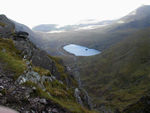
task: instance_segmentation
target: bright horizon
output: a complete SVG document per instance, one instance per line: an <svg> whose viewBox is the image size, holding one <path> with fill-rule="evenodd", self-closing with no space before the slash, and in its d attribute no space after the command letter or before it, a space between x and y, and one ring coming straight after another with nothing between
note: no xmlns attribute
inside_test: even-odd
<svg viewBox="0 0 150 113"><path fill-rule="evenodd" d="M121 18L142 5L150 5L150 1L148 0L3 0L2 2L1 0L0 14L5 14L8 18L13 19L13 20L26 25L30 27L31 28L37 25L42 24L57 24L62 25L75 24L83 21L84 20L92 19L99 20L111 20Z"/></svg>

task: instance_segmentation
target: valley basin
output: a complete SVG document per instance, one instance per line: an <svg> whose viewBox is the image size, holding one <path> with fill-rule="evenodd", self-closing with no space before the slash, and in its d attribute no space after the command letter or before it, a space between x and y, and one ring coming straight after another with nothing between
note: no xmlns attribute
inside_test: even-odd
<svg viewBox="0 0 150 113"><path fill-rule="evenodd" d="M65 45L63 48L64 50L70 53L75 55L76 56L91 56L96 55L101 53L101 52L95 49L91 49L80 45L72 44L68 44L70 45Z"/></svg>

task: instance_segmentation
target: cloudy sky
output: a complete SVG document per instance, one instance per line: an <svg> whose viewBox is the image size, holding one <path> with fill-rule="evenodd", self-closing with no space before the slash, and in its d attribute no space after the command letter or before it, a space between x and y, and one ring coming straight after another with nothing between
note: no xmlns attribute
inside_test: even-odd
<svg viewBox="0 0 150 113"><path fill-rule="evenodd" d="M82 21L88 19L96 19L101 20L112 19L116 19L121 17L125 15L142 5L150 5L150 0L1 0L0 9L0 13L3 14L16 21L24 24L30 27L30 28L36 25L43 24L59 24L61 25L79 23L77 22Z"/></svg>

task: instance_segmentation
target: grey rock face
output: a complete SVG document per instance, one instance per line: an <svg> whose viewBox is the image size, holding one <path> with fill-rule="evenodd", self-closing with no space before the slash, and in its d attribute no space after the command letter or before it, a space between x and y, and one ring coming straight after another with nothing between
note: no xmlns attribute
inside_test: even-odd
<svg viewBox="0 0 150 113"><path fill-rule="evenodd" d="M10 20L4 15L0 15L0 26L2 22L2 24L6 24L5 26L1 27L0 28L0 35L1 37L12 38L14 42L16 49L20 51L21 53L20 55L25 59L31 61L34 66L38 66L43 68L46 69L50 70L50 71L53 76L54 74L56 78L60 80L61 79L60 74L58 71L54 61L50 58L46 52L38 49L33 43L36 39L34 40L31 39L35 38L35 36L34 34L29 28L22 24L20 24L14 21ZM70 79L64 78L67 80L65 80L68 86L71 84L69 80ZM22 37L23 35L23 38L20 38L20 36ZM33 41L31 42L30 40L31 40ZM5 36L8 35L10 36Z"/></svg>
<svg viewBox="0 0 150 113"><path fill-rule="evenodd" d="M44 51L38 50L34 50L33 52L32 59L31 57L32 62L35 66L39 66L44 68L50 70L53 75L54 73L53 74L54 70L54 66L55 67L54 63L47 55Z"/></svg>
<svg viewBox="0 0 150 113"><path fill-rule="evenodd" d="M46 99L40 99L40 101L39 99L40 103L44 104L48 104L47 103Z"/></svg>
<svg viewBox="0 0 150 113"><path fill-rule="evenodd" d="M39 96L32 96L33 92L34 94L34 89L30 87L29 87L19 84L13 80L13 78L8 75L12 73L5 73L5 71L3 71L3 67L1 66L2 64L0 63L0 71L2 75L6 75L0 77L0 105L6 106L10 108L14 109L21 113L43 113L41 112L50 113L54 113L52 112L59 113L70 113L70 112L62 108L58 105L55 103L51 102L51 101L44 98L40 98ZM39 80L40 76L36 72L31 72L27 74L25 80L34 80L36 83ZM34 75L31 77L29 77L31 73ZM23 77L20 77L20 81L21 79ZM48 78L46 77L42 79L45 80L43 79ZM54 77L50 78L53 79ZM24 76L26 75L21 75ZM38 77L35 77L36 76Z"/></svg>
<svg viewBox="0 0 150 113"><path fill-rule="evenodd" d="M84 105L85 103L87 107L91 109L93 109L93 106L92 101L85 89L81 88L83 89L80 89L82 92L84 96L83 98L84 102Z"/></svg>
<svg viewBox="0 0 150 113"><path fill-rule="evenodd" d="M77 88L75 88L74 95L76 97L76 101L81 105L83 106L83 103L80 96L81 93L79 89Z"/></svg>
<svg viewBox="0 0 150 113"><path fill-rule="evenodd" d="M56 68L55 64L48 56L46 52L38 49L28 40L17 40L15 41L14 41L16 48L21 51L21 55L25 58L23 59L29 59L27 60L32 61L32 64L36 66L42 67L42 68L50 70L51 74L56 75L54 76L59 77L60 74L58 72Z"/></svg>
<svg viewBox="0 0 150 113"><path fill-rule="evenodd" d="M28 33L30 35L28 36L30 41L33 43L39 48L42 47L40 45L41 43L36 39L40 38L38 35L33 32L30 28L23 24L21 24L15 21L11 20L14 24L15 26L15 31L20 32L18 31L23 31Z"/></svg>
<svg viewBox="0 0 150 113"><path fill-rule="evenodd" d="M29 72L28 72L25 74L20 76L17 80L19 84L25 83L27 81L31 81L35 83L39 83L37 82L40 81L40 76L37 72L31 71Z"/></svg>
<svg viewBox="0 0 150 113"><path fill-rule="evenodd" d="M87 92L82 88L83 89L79 88L81 89L75 88L74 95L76 97L76 101L81 105L83 106L87 106L89 109L93 109L92 102L91 103L91 98L89 97Z"/></svg>
<svg viewBox="0 0 150 113"><path fill-rule="evenodd" d="M6 51L5 47L4 49L3 47L2 52L5 53Z"/></svg>
<svg viewBox="0 0 150 113"><path fill-rule="evenodd" d="M45 81L49 82L53 82L51 81L55 80L53 76L48 76L42 75L42 76L38 74L38 73L33 71L32 69L31 71L27 71L29 72L22 74L24 75L19 76L18 80L17 78L17 83L22 84L28 81L29 81L36 84L44 90L45 90L44 83Z"/></svg>
<svg viewBox="0 0 150 113"><path fill-rule="evenodd" d="M19 112L26 111L24 112L37 113L45 112L54 113L70 113L65 109L55 103L54 103L49 100L42 98L42 99L35 93L36 89L36 87L31 87L23 86L23 83L28 82L36 83L35 84L49 95L51 94L47 92L45 87L44 84L45 81L50 82L54 82L52 81L57 80L59 83L64 84L64 83L71 87L71 86L76 87L71 84L73 77L68 75L68 76L64 78L65 80L59 79L63 77L61 77L61 72L58 71L56 66L56 62L48 56L46 52L40 50L32 44L27 36L28 35L23 35L23 38L20 38L20 35L15 35L16 31L20 28L16 29L15 27L13 23L13 22L8 19L4 15L0 15L0 22L3 22L0 25L0 36L13 39L16 49L19 50L22 60L26 62L27 69L25 70L23 74L19 76L19 77L16 81L12 79L14 75L14 73L9 72L8 75L4 73L5 74L2 73L1 64L0 65L0 104L10 107L19 111ZM50 76L42 75L42 76L38 73L34 71L33 72L32 66L38 66L42 68L50 70L50 71L52 75ZM77 87L75 90L74 96L76 97L78 103L82 105L84 105L84 98L82 95L81 97L82 93ZM67 74L67 70L66 69L63 74ZM6 49L2 49L3 52L6 52ZM37 96L33 97L33 94ZM7 24L3 26L2 24L3 24Z"/></svg>
<svg viewBox="0 0 150 113"><path fill-rule="evenodd" d="M6 38L10 37L15 28L15 27L14 23L9 20L5 15L0 15L0 36Z"/></svg>

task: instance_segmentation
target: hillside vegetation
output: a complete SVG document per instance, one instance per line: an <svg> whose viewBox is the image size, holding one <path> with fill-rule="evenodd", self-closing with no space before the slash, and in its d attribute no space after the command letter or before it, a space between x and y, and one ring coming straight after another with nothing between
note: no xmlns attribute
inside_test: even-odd
<svg viewBox="0 0 150 113"><path fill-rule="evenodd" d="M23 84L28 87L34 87L36 88L36 92L32 94L31 98L36 97L38 97L45 98L52 101L56 104L58 104L62 107L66 109L70 112L77 113L84 113L82 112L89 113L93 113L94 111L93 112L88 110L77 103L75 98L74 95L74 88L69 87L58 81L60 80L55 79L50 82L46 81L47 80L43 81L43 84L45 88L47 90L44 90L41 86L42 82L42 78L40 84L34 82L37 79L33 78L35 79L34 81L30 80L30 79L28 80L24 83ZM26 63L28 61L22 59L20 55L22 53L16 49L12 40L10 39L6 39L0 38L0 66L3 66L2 70L10 75L14 75L12 76L14 80L18 79L21 75L23 75L25 71L26 71L28 66ZM51 75L50 71L47 70L40 67L37 67L33 65L33 69L34 71L39 73L40 76L54 76L52 75ZM63 66L61 64L57 64L58 67L57 67L60 72L64 77L61 78L62 80L66 78L63 78L68 76L65 74ZM2 91L0 91L0 93L5 94L3 95L9 94L9 93L7 89L5 89L5 93ZM55 59L54 57L53 60ZM31 77L33 76L32 74ZM75 85L78 83L74 84ZM56 60L55 62L57 62ZM6 75L7 77L7 74Z"/></svg>
<svg viewBox="0 0 150 113"><path fill-rule="evenodd" d="M89 110L90 107L87 95L78 87L78 82L74 78L73 74L68 72L61 59L59 58L50 56L46 52L39 49L29 40L28 33L23 31L19 31L17 32L14 26L14 23L8 19L5 15L0 15L0 23L7 25L0 29L0 35L1 33L0 42L0 101L0 106L6 106L15 110L22 113L27 112L31 112L40 113L44 112L63 113L94 113L94 111Z"/></svg>
<svg viewBox="0 0 150 113"><path fill-rule="evenodd" d="M26 68L27 68L25 63L19 55L20 53L17 49L16 51L15 45L14 45L12 40L8 39L4 39L0 38L0 62L2 62L7 65L4 65L4 68L7 72L7 70L10 71L14 72L15 73L15 77L17 77L23 73Z"/></svg>
<svg viewBox="0 0 150 113"><path fill-rule="evenodd" d="M63 46L71 43L80 45L85 46L89 48L93 48L102 51L123 40L127 37L140 30L144 28L148 28L150 25L150 7L149 5L145 5L138 8L134 11L123 17L117 20L116 20L112 23L102 27L100 27L93 29L87 29L83 30L71 31L56 33L49 33L35 32L41 37L37 37L36 39L37 43L35 44L39 45L39 47L46 51L50 54L56 56L64 56L60 53L63 52L59 49L63 47Z"/></svg>
<svg viewBox="0 0 150 113"><path fill-rule="evenodd" d="M80 59L79 64L81 73L80 74L83 81L83 83L85 87L94 99L94 100L98 105L102 105L102 104L115 108L123 109L129 105L135 102L141 97L144 95L148 94L150 90L150 36L150 30L149 28L138 32L113 46L108 49L107 49L102 53L99 55L86 58L84 57L79 57Z"/></svg>

